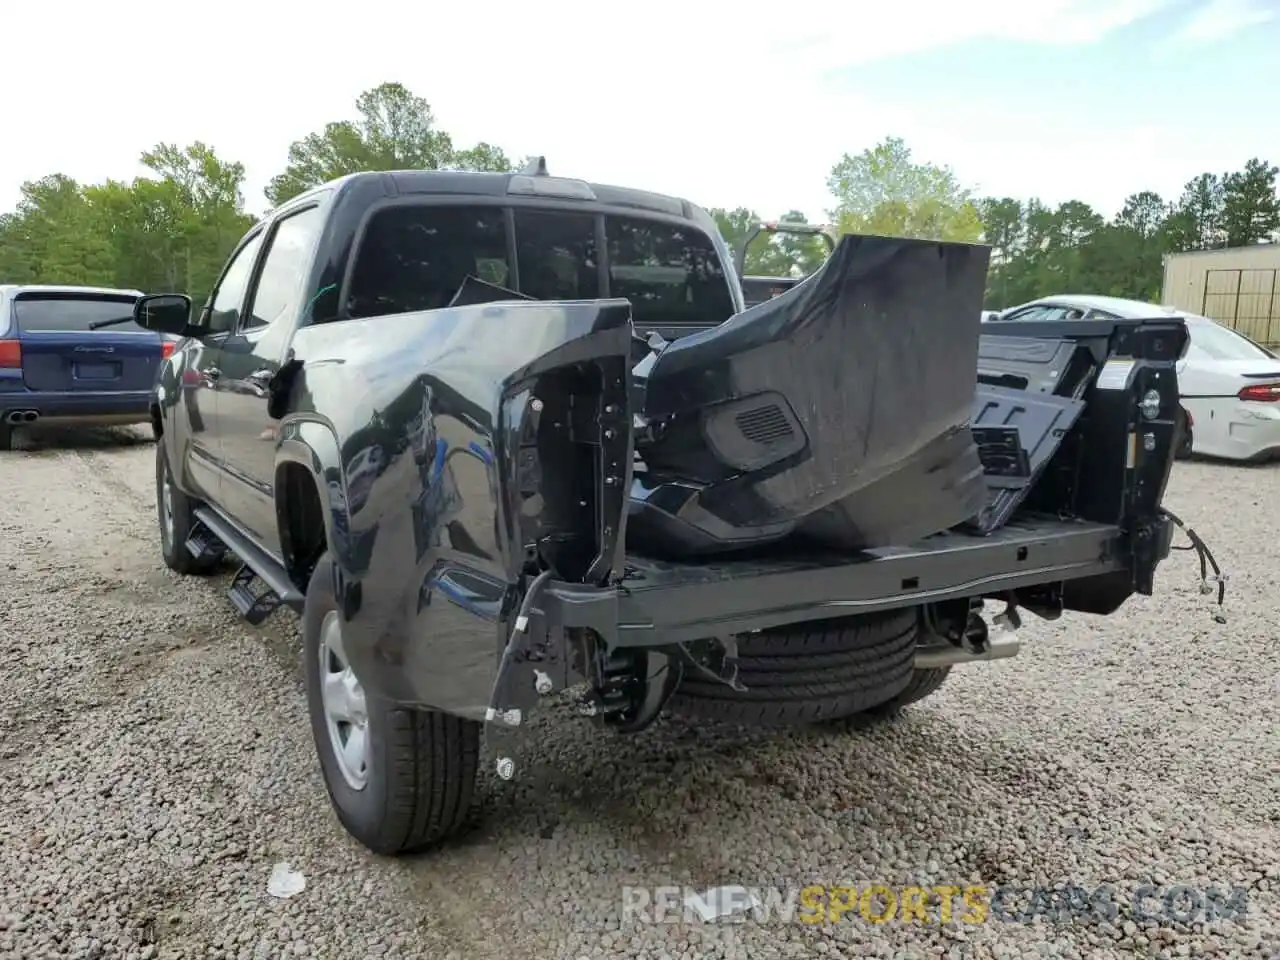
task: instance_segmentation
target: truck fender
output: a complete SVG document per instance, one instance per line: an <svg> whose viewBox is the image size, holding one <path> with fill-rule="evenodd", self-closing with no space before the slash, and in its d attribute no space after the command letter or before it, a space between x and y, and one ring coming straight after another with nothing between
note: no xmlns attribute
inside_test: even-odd
<svg viewBox="0 0 1280 960"><path fill-rule="evenodd" d="M180 399L176 379L162 367L162 372L156 383L149 405L149 419L155 442L163 448L176 484L180 490L191 491L191 483L187 469L186 446L189 441L188 433L179 422L175 414Z"/></svg>
<svg viewBox="0 0 1280 960"><path fill-rule="evenodd" d="M276 458L275 481L277 521L282 547L289 543L288 513L290 506L286 485L282 482L286 469L292 465L302 466L312 478L320 504L326 543L337 567L345 572L351 569L350 544L340 531L349 530L350 518L346 495L346 481L335 431L326 421L308 419L292 419L282 424ZM286 568L294 582L305 588L305 579L294 567L287 546L284 550ZM341 496L331 496L327 477L336 477Z"/></svg>

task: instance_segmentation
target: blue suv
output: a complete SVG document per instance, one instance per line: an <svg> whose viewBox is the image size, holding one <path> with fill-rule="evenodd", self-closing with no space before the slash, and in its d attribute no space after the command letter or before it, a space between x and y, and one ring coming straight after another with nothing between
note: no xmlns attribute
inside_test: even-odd
<svg viewBox="0 0 1280 960"><path fill-rule="evenodd" d="M146 330L132 321L133 308L142 291L70 286L0 286L0 450L10 449L14 427L37 422L64 425L123 425L147 422L149 402L161 360L171 354L177 339Z"/></svg>

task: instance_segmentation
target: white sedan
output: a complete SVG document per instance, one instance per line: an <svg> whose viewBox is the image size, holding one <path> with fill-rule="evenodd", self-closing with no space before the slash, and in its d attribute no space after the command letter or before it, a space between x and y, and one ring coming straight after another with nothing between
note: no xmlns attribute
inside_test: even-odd
<svg viewBox="0 0 1280 960"><path fill-rule="evenodd" d="M1184 318L1191 339L1187 351L1177 369L1182 404L1191 419L1191 453L1247 462L1280 456L1280 357L1244 336L1208 318L1172 308L1131 300L1101 296L1067 295L1042 298L1001 312L990 323L1024 321L1037 322L1073 320L1148 319L1161 316Z"/></svg>

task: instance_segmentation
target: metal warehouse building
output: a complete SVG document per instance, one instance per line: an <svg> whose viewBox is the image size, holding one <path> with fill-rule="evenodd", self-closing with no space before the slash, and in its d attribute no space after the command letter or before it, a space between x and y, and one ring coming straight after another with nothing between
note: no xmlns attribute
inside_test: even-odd
<svg viewBox="0 0 1280 960"><path fill-rule="evenodd" d="M1163 304L1212 318L1238 330L1255 341L1270 346L1280 346L1280 243L1253 246L1193 251L1164 256Z"/></svg>

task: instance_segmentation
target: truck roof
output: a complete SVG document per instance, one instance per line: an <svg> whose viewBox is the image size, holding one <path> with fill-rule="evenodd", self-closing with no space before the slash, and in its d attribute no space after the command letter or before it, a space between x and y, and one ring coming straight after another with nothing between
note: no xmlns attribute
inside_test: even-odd
<svg viewBox="0 0 1280 960"><path fill-rule="evenodd" d="M693 220L709 217L704 209L685 199L647 191L548 175L544 173L512 173L441 170L399 170L380 172L358 172L327 182L309 190L304 195L325 190L345 191L360 182L381 178L384 184L398 194L448 194L492 197L505 196L574 199L611 206L630 208Z"/></svg>

